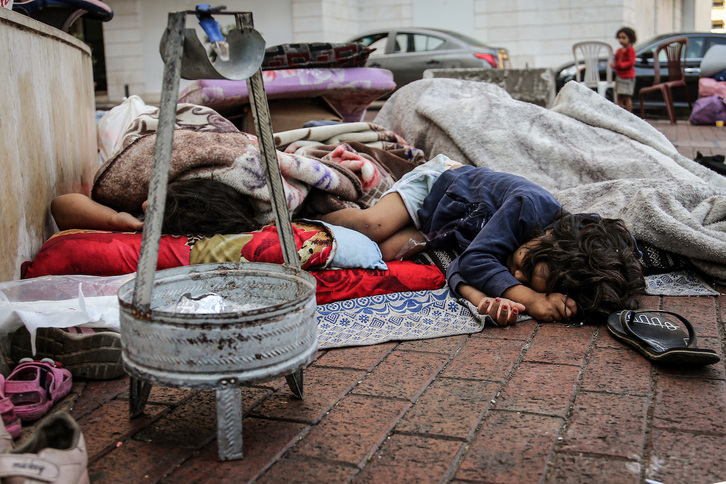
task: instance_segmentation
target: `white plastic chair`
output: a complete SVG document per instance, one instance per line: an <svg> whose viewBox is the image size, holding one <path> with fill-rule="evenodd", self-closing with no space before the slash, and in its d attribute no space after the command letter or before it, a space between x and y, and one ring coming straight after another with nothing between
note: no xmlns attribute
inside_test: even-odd
<svg viewBox="0 0 726 484"><path fill-rule="evenodd" d="M609 44L599 41L586 41L575 43L572 48L575 61L575 80L583 84L588 87L597 89L598 94L606 98L607 88L612 88L615 102L617 102L617 95L613 78L613 73L610 65L613 61L613 49ZM604 81L600 79L600 61L606 59L606 78ZM584 70L584 77L582 74Z"/></svg>

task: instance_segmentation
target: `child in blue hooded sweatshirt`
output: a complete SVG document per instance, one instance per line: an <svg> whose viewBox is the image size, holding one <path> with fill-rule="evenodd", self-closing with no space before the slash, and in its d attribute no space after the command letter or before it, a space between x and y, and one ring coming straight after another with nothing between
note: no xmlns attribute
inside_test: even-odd
<svg viewBox="0 0 726 484"><path fill-rule="evenodd" d="M644 291L644 283L638 249L632 236L620 220L602 218L594 214L574 215L565 212L552 194L522 177L493 171L487 168L461 165L440 155L405 175L374 205L367 209L344 209L321 216L324 221L359 231L378 243L385 261L409 256L425 248L441 249L457 248L463 251L447 269L447 283L455 294L466 299L500 325L514 324L523 311L541 321L581 321L586 318L599 323L612 311L636 308L634 296Z"/></svg>

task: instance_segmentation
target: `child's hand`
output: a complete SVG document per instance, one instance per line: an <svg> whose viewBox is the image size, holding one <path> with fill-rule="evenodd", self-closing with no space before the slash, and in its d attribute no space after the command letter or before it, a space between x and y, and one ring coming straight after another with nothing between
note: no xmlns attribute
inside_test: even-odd
<svg viewBox="0 0 726 484"><path fill-rule="evenodd" d="M525 310L525 306L505 298L498 298L484 297L478 305L478 312L481 314L487 314L494 320L497 325L502 326L512 325L516 323L519 313Z"/></svg>
<svg viewBox="0 0 726 484"><path fill-rule="evenodd" d="M577 313L577 306L575 301L560 293L552 293L548 295L535 292L536 296L527 306L527 312L536 319L545 322L560 321L564 321L568 320Z"/></svg>
<svg viewBox="0 0 726 484"><path fill-rule="evenodd" d="M137 218L130 214L126 212L119 212L114 214L112 218L112 223L115 228L112 230L123 231L139 231L143 230L143 222Z"/></svg>

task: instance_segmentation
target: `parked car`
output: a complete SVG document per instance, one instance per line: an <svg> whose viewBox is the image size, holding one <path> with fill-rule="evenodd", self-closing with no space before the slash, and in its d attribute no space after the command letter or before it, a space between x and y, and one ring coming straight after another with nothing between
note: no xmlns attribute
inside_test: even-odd
<svg viewBox="0 0 726 484"><path fill-rule="evenodd" d="M639 109L639 88L653 85L654 69L654 53L658 45L667 40L678 37L686 37L689 41L684 69L689 94L692 102L698 98L698 83L700 72L700 64L704 55L711 46L717 44L726 44L726 34L702 32L694 32L690 33L673 33L660 35L639 43L635 45L636 55L636 85L633 99L634 103L634 110ZM559 67L556 71L556 87L558 91L567 82L575 78L575 70L574 61ZM666 108L662 96L656 94L646 94L644 100L645 108ZM673 90L674 96L674 103L676 108L687 108L688 104L683 89L677 88ZM667 78L667 64L664 51L660 54L661 76ZM604 81L607 64L606 58L600 61L600 76ZM608 92L608 97L612 100L612 93Z"/></svg>
<svg viewBox="0 0 726 484"><path fill-rule="evenodd" d="M492 47L472 38L456 32L436 29L412 28L400 28L402 29L379 30L363 33L349 40L353 42L360 42L376 50L369 56L366 66L388 69L392 72L398 88L415 80L423 78L423 72L428 69L441 68L497 68L509 64L508 50L504 48Z"/></svg>

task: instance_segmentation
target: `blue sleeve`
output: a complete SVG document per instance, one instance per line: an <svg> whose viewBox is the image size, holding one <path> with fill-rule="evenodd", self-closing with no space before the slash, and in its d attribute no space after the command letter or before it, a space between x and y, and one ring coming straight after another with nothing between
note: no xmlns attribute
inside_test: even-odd
<svg viewBox="0 0 726 484"><path fill-rule="evenodd" d="M533 201L527 196L518 195L507 200L495 213L477 235L469 246L447 269L447 281L452 291L458 296L461 296L456 289L459 283L468 284L484 292L487 296L498 297L507 289L519 283L506 267L507 258L520 246L533 238L536 232L550 223L559 206L556 202L541 199Z"/></svg>

